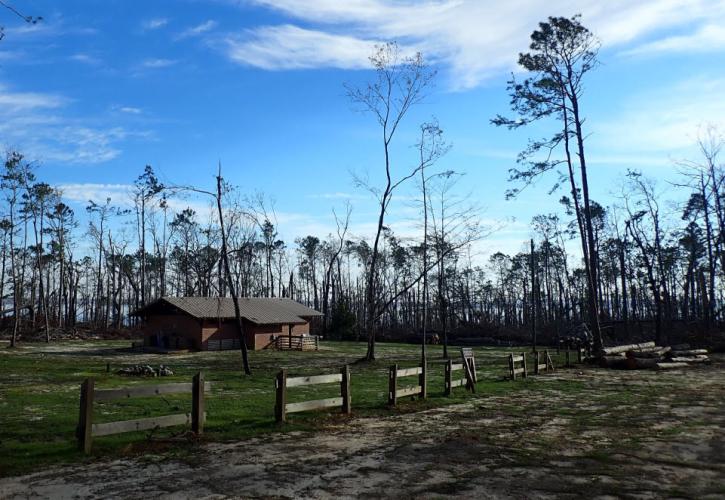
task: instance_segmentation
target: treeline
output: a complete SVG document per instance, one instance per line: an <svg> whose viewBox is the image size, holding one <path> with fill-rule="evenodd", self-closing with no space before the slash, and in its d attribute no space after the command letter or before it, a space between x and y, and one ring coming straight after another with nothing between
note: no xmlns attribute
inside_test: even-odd
<svg viewBox="0 0 725 500"><path fill-rule="evenodd" d="M4 205L0 283L3 299L3 326L14 335L25 330L49 334L82 324L101 329L134 326L129 312L163 295L207 296L228 295L221 263L218 220L212 210L200 214L190 208L172 209L183 204L182 188L161 185L150 166L138 177L129 200L90 201L85 209L87 225L79 225L77 213L62 200L62 192L37 179L32 166L18 153L7 154L1 183ZM446 208L460 203L461 198L450 194L450 177L442 179L429 193L431 225L427 241L430 263L426 294L423 279L423 241L397 238L391 230L384 229L375 285L383 313L378 317L380 331L388 335L420 335L426 296L428 330L441 339L452 330L526 331L535 320L543 330L560 329L587 319L586 280L580 254L571 249L576 238L575 215L536 215L531 224L534 247L509 256L498 251L482 264L472 239L460 229L470 230L475 213L447 215ZM600 321L627 324L651 320L660 336L668 323L678 320L697 321L707 326L721 320L725 266L722 188L725 172L717 157L724 143L714 130L701 142L703 162L687 164L677 189L683 189L685 204L663 200L660 191L669 188L632 171L624 180L621 199L606 208L593 202ZM331 337L365 339L366 290L371 252L370 241L352 237L348 231L349 212L338 220L338 233L322 237L311 235L288 243L279 238L273 216L252 200L228 201L226 207L231 271L240 296L291 297L326 313L321 329Z"/></svg>
<svg viewBox="0 0 725 500"><path fill-rule="evenodd" d="M371 58L375 76L367 86L346 87L351 100L369 114L381 131L381 185L355 178L357 184L371 193L378 207L373 234L362 237L349 232L351 207L333 216L337 229L329 235L309 235L292 242L281 239L273 208L261 195L245 198L218 173L216 189L163 184L149 165L137 177L127 199L90 200L82 217L63 201L62 191L36 178L36 168L17 151L7 153L1 177L2 199L0 285L4 329L15 343L20 332L42 333L48 341L55 330L60 336L81 324L96 330L135 327L132 311L163 295L292 297L325 313L320 328L324 336L368 340L367 359L374 359L377 336L447 342L450 332L513 338L535 331L550 335L564 334L570 326L586 322L592 331L595 351L602 347L602 334L631 333L628 326L648 322L655 340L662 341L675 321L690 322L708 330L722 320L725 230L723 137L712 127L700 137L700 157L681 164L681 174L676 183L659 184L636 171L628 171L612 203L600 204L589 195L582 100L585 76L596 67L598 42L577 18L549 18L532 34L531 51L518 57L526 79L509 83L512 117L495 116L493 124L515 129L541 120L552 128L551 136L530 142L511 171L512 197L548 172L559 172L555 188L566 188L559 213L536 215L531 224L532 239L514 256L498 252L482 263L478 242L494 229L483 227L475 199L457 194L461 173L436 167L449 148L435 119L420 125L415 162L396 160L392 147L411 107L422 101L435 75L418 54L404 58L393 43L378 47ZM418 193L418 237L395 235L387 219L393 194L404 185ZM663 192L675 193L670 200L663 199Z"/></svg>

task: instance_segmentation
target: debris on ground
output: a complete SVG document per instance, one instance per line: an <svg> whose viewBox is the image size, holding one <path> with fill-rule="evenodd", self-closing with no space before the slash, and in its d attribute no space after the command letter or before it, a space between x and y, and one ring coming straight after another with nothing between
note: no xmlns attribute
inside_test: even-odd
<svg viewBox="0 0 725 500"><path fill-rule="evenodd" d="M656 346L654 341L645 343L616 346L603 349L603 355L600 359L600 366L607 368L635 370L640 369L654 369L661 370L683 368L697 364L710 362L707 349L691 349L689 344L681 344L673 346Z"/></svg>
<svg viewBox="0 0 725 500"><path fill-rule="evenodd" d="M169 368L160 364L158 370L149 365L133 365L135 366L126 367L119 369L116 373L120 375L133 376L158 377L161 376L173 376L173 371Z"/></svg>

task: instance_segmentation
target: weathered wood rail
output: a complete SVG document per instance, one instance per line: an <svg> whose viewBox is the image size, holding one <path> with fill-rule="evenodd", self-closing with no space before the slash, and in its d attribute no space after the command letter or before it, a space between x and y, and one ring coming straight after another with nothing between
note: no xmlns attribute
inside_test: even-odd
<svg viewBox="0 0 725 500"><path fill-rule="evenodd" d="M543 353L537 350L534 354L534 374L537 375L544 371L554 371L554 367L553 362L549 354L548 350L544 350Z"/></svg>
<svg viewBox="0 0 725 500"><path fill-rule="evenodd" d="M319 350L319 341L320 337L316 335L281 335L274 340L274 347L279 350L298 350L302 351Z"/></svg>
<svg viewBox="0 0 725 500"><path fill-rule="evenodd" d="M475 384L477 381L477 375L475 363L475 359L472 348L461 348L461 353L462 363L458 364L449 359L445 366L445 387L444 392L446 396L450 396L454 388L464 386L470 391L475 393ZM453 380L454 372L460 370L464 371L464 378Z"/></svg>
<svg viewBox="0 0 725 500"><path fill-rule="evenodd" d="M510 354L508 358L509 366L509 373L512 380L515 380L517 375L522 375L522 379L527 377L526 353L522 352L522 353L518 355Z"/></svg>
<svg viewBox="0 0 725 500"><path fill-rule="evenodd" d="M397 404L397 399L401 397L412 396L418 395L421 399L427 399L427 367L425 361L421 366L409 368L400 369L397 364L392 365L389 370L389 382L388 401L389 405L394 406ZM398 389L398 378L418 376L418 385L406 387Z"/></svg>
<svg viewBox="0 0 725 500"><path fill-rule="evenodd" d="M278 423L284 423L288 413L337 407L341 407L342 413L351 414L351 403L350 374L349 367L345 365L339 374L331 374L288 378L286 370L282 369L278 374L275 381L276 396L275 411L275 418ZM340 383L340 397L330 398L293 403L287 403L287 388L298 387L330 383Z"/></svg>
<svg viewBox="0 0 725 500"><path fill-rule="evenodd" d="M81 384L80 399L80 412L77 433L79 448L87 454L90 453L94 436L95 437L181 425L191 424L191 430L197 434L202 434L206 414L204 410L205 404L205 392L210 390L211 384L204 381L203 373L199 372L193 378L191 383L173 383L111 389L95 389L95 383L93 378L88 378ZM190 413L177 414L104 423L93 423L93 402L102 402L141 397L149 397L167 394L190 393L192 394L192 407Z"/></svg>

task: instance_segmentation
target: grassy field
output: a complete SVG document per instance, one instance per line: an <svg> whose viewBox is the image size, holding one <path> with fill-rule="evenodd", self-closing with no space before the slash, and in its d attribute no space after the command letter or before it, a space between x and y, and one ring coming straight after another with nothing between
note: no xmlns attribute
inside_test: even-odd
<svg viewBox="0 0 725 500"><path fill-rule="evenodd" d="M476 398L507 394L526 389L529 383L504 381L506 366L504 349L476 348L479 382L476 396L458 388L452 397L443 396L443 369L440 346L431 346L429 353L429 399L423 402L404 397L397 409L387 408L387 378L389 365L396 362L402 367L415 366L419 358L419 345L379 344L377 361L373 363L356 363L366 351L363 343L325 342L318 352L261 351L251 353L253 376L241 375L239 352L233 351L165 355L141 354L128 349L129 341L74 341L47 344L27 344L15 349L0 348L0 475L7 476L38 469L49 464L90 460L77 451L74 433L78 418L79 386L86 377L93 377L99 389L168 382L188 382L196 372L202 371L213 386L207 397L207 419L203 441L229 441L266 433L313 430L345 418L337 412L310 412L291 415L288 424L280 428L274 422L274 377L280 368L287 368L289 376L336 373L344 363L350 365L354 416L416 411ZM93 457L125 456L153 452L182 455L193 450L195 443L182 426L153 431L131 433L94 439ZM190 411L190 394L98 403L94 404L94 423L109 422ZM120 368L134 364L167 365L174 371L174 376L155 379L123 376L115 373ZM289 389L288 402L333 397L339 386L331 385ZM112 364L110 373L106 372L106 363ZM563 390L570 384L562 381Z"/></svg>

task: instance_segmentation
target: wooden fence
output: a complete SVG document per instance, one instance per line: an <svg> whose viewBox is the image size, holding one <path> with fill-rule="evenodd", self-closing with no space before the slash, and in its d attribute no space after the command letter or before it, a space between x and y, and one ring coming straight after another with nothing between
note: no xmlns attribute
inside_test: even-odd
<svg viewBox="0 0 725 500"><path fill-rule="evenodd" d="M350 374L349 368L346 364L339 374L334 374L287 378L286 370L281 370L278 374L275 383L276 393L275 416L278 423L285 423L287 413L291 413L312 410L336 407L341 407L343 413L350 414L351 410ZM340 397L331 398L292 403L287 403L287 388L314 385L327 383L340 383Z"/></svg>
<svg viewBox="0 0 725 500"><path fill-rule="evenodd" d="M205 392L210 390L211 384L204 381L203 373L199 373L193 377L192 383L175 383L100 390L94 388L94 378L87 378L81 386L79 423L77 429L77 436L80 449L86 453L90 453L93 439L95 437L181 425L191 424L191 430L197 434L202 434L206 415L204 411L205 404L204 397ZM169 394L188 393L192 393L192 407L190 413L178 414L105 423L93 423L93 403L138 397L145 397Z"/></svg>
<svg viewBox="0 0 725 500"><path fill-rule="evenodd" d="M587 355L587 351L584 347L579 347L573 350L567 347L566 352L566 367L570 367L573 365L572 358L574 353L576 353L577 361L578 364L582 364L588 356Z"/></svg>
<svg viewBox="0 0 725 500"><path fill-rule="evenodd" d="M511 379L515 380L517 375L521 374L523 378L527 378L526 354L527 353L523 352L519 355L510 354L508 359L509 363L509 371ZM516 367L518 363L521 367Z"/></svg>
<svg viewBox="0 0 725 500"><path fill-rule="evenodd" d="M542 353L537 350L534 354L534 374L537 375L542 371L554 371L554 367L553 362L547 350ZM543 364L542 361L542 354L543 356Z"/></svg>
<svg viewBox="0 0 725 500"><path fill-rule="evenodd" d="M275 339L274 344L275 348L281 350L298 350L302 351L319 350L319 336L315 335L281 335Z"/></svg>
<svg viewBox="0 0 725 500"><path fill-rule="evenodd" d="M451 396L453 388L457 387L464 386L470 391L475 393L475 384L477 381L477 377L474 354L472 348L461 348L462 364L457 364L449 359L445 366L445 387L444 392L446 396ZM461 369L464 373L464 378L455 380L453 378L453 373Z"/></svg>
<svg viewBox="0 0 725 500"><path fill-rule="evenodd" d="M389 374L389 388L388 403L392 406L396 406L398 397L412 396L417 395L422 399L426 399L427 395L426 363L418 367L400 369L396 363L390 367ZM418 385L398 389L398 378L414 376L418 375Z"/></svg>

